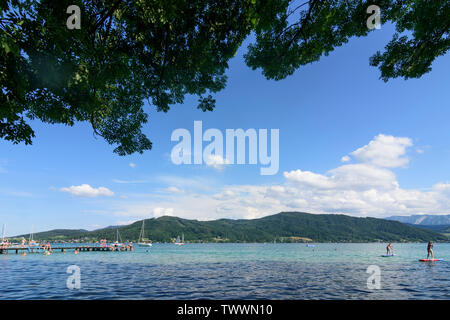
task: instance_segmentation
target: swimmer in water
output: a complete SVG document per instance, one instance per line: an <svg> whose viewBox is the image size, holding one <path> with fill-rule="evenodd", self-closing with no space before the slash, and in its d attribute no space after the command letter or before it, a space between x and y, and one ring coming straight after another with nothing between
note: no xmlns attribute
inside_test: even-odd
<svg viewBox="0 0 450 320"><path fill-rule="evenodd" d="M430 254L433 260L434 259L433 244L433 242L429 241L429 242L427 246L427 259L429 259Z"/></svg>

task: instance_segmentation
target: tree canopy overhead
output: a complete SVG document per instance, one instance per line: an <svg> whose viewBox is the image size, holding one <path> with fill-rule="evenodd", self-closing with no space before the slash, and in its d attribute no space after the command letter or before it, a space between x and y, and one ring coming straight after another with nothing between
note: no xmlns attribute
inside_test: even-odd
<svg viewBox="0 0 450 320"><path fill-rule="evenodd" d="M124 155L151 149L151 142L142 132L143 125L148 121L148 115L144 108L144 101L148 101L159 111L167 112L172 105L182 103L186 95L198 95L198 108L204 111L212 111L215 104L213 94L225 88L227 64L252 30L256 37L245 56L246 63L253 69L261 68L265 78L278 80L283 79L305 64L317 61L355 36L366 36L371 30L365 25L368 18L367 7L374 4L381 8L381 21L395 24L397 31L384 49L371 57L370 64L379 68L383 80L399 77L406 78L417 78L430 71L435 58L446 53L450 45L450 1L404 0L365 1L361 0L312 0L308 1L268 0L94 0L90 1L70 0L0 0L0 81L2 88L0 95L0 138L17 143L31 144L35 134L28 123L29 119L38 119L47 123L61 123L71 126L78 121L88 121L95 132L115 147L115 152ZM77 5L81 10L81 29L69 29L65 23L70 15L65 12L70 5Z"/></svg>
<svg viewBox="0 0 450 320"><path fill-rule="evenodd" d="M450 1L446 0L429 1L425 0L375 0L371 1L353 0L328 1L316 0L294 3L286 0L284 9L265 23L257 24L255 28L256 43L250 44L248 52L245 56L246 62L252 69L260 68L268 79L281 80L303 65L318 61L322 55L327 55L336 48L348 42L351 37L365 36L374 29L368 29L366 22L369 17L367 10L370 5L376 5L381 9L381 23L389 22L395 25L396 31L383 53L379 51L370 58L370 65L379 67L382 80L387 81L392 78L401 77L405 79L418 78L431 70L431 65L435 58L446 53L450 46Z"/></svg>

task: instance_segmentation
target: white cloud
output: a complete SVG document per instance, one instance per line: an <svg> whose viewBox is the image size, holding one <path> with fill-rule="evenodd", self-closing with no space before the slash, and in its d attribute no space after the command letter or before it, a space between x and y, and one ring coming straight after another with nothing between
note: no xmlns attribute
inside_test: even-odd
<svg viewBox="0 0 450 320"><path fill-rule="evenodd" d="M323 175L314 173L309 171L302 171L299 169L297 170L283 173L284 177L289 180L296 182L306 187L325 189L329 189L335 187L334 182L330 178Z"/></svg>
<svg viewBox="0 0 450 320"><path fill-rule="evenodd" d="M448 193L450 196L450 183L438 183L433 186L433 190L446 194Z"/></svg>
<svg viewBox="0 0 450 320"><path fill-rule="evenodd" d="M145 202L139 203L130 203L120 204L118 209L112 212L115 216L132 217L136 219L136 220L140 219L155 218L163 216L174 216L174 208L170 207L164 207Z"/></svg>
<svg viewBox="0 0 450 320"><path fill-rule="evenodd" d="M104 187L94 188L87 184L83 184L79 186L77 186L65 187L60 189L60 191L69 193L75 196L86 197L92 197L107 196L109 197L114 195L114 192L113 192L107 188Z"/></svg>
<svg viewBox="0 0 450 320"><path fill-rule="evenodd" d="M300 169L284 172L284 181L273 185L233 185L217 187L211 181L197 177L190 178L176 177L163 177L158 180L168 186L164 197L143 200L135 202L131 199L118 203L109 211L117 215L135 218L154 217L169 215L192 219L209 220L223 218L256 218L284 211L301 211L313 213L339 213L360 216L384 217L394 215L429 214L441 214L450 213L450 183L442 182L436 184L426 191L413 189L402 189L392 168L404 167L409 161L405 150L413 145L410 139L383 135L379 135L366 145L349 154L353 155L355 163L343 164L324 173L305 171ZM178 192L181 190L189 190L189 192ZM207 184L209 188L202 188Z"/></svg>
<svg viewBox="0 0 450 320"><path fill-rule="evenodd" d="M184 190L171 186L173 187L170 187L163 189L164 192L172 194L180 194L184 193Z"/></svg>
<svg viewBox="0 0 450 320"><path fill-rule="evenodd" d="M206 165L215 169L219 170L223 170L224 166L225 165L230 163L224 158L219 155L210 155L205 161Z"/></svg>
<svg viewBox="0 0 450 320"><path fill-rule="evenodd" d="M131 220L127 220L123 221L125 220L116 221L115 224L115 225L120 226L129 225L139 220L131 219Z"/></svg>
<svg viewBox="0 0 450 320"><path fill-rule="evenodd" d="M361 190L375 188L387 189L389 190L398 187L395 175L392 171L365 164L352 164L348 165L344 165L329 171L326 175L318 174L307 171L301 171L300 169L283 173L288 182L292 182L296 184L298 188L312 189L333 190L339 189L342 190Z"/></svg>
<svg viewBox="0 0 450 320"><path fill-rule="evenodd" d="M352 159L347 155L346 155L341 158L341 162L348 162Z"/></svg>
<svg viewBox="0 0 450 320"><path fill-rule="evenodd" d="M395 175L392 171L366 164L348 164L329 171L330 177L334 184L335 188L350 190L364 190L373 188L391 190L394 188L398 187Z"/></svg>
<svg viewBox="0 0 450 320"><path fill-rule="evenodd" d="M135 168L136 166L136 164L132 162L130 162L129 165L131 168Z"/></svg>
<svg viewBox="0 0 450 320"><path fill-rule="evenodd" d="M158 207L153 209L153 217L157 218L163 216L173 216L174 210L173 208L164 208Z"/></svg>
<svg viewBox="0 0 450 320"><path fill-rule="evenodd" d="M376 166L392 168L405 166L409 163L409 159L405 156L407 148L413 146L411 139L403 137L396 137L388 135L379 134L368 144L358 149L351 153L355 158L364 163L368 163Z"/></svg>

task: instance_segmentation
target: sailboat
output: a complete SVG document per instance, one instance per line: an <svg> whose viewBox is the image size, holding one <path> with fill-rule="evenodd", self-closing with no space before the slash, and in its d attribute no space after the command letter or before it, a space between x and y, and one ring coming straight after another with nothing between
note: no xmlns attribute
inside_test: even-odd
<svg viewBox="0 0 450 320"><path fill-rule="evenodd" d="M34 230L34 226L32 226L32 230L30 234L29 240L28 242L29 246L39 246L39 243L34 240L33 241Z"/></svg>
<svg viewBox="0 0 450 320"><path fill-rule="evenodd" d="M5 235L4 237L5 233L5 224L3 224L2 231L2 239L1 244L2 246L5 242Z"/></svg>
<svg viewBox="0 0 450 320"><path fill-rule="evenodd" d="M142 225L138 241L138 245L147 247L152 246L152 243L147 240L149 239L144 238L145 220L143 220L142 223Z"/></svg>
<svg viewBox="0 0 450 320"><path fill-rule="evenodd" d="M120 230L116 229L116 240L114 244L114 246L121 246L122 244L123 243L119 243L119 231Z"/></svg>
<svg viewBox="0 0 450 320"><path fill-rule="evenodd" d="M184 232L182 235L182 239L180 243L180 238L178 235L175 243L175 245L183 246L184 244Z"/></svg>
<svg viewBox="0 0 450 320"><path fill-rule="evenodd" d="M9 242L8 238L6 237L5 236L5 224L3 224L2 233L2 240L0 244L1 247L5 247L11 245Z"/></svg>

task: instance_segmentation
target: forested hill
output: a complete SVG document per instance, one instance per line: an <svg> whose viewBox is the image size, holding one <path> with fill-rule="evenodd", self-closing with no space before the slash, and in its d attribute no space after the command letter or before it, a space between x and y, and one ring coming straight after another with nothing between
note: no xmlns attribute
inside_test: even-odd
<svg viewBox="0 0 450 320"><path fill-rule="evenodd" d="M397 222L374 218L357 218L344 215L326 214L312 214L297 212L283 212L278 214L250 220L238 220L224 219L209 221L190 220L167 216L145 220L145 237L155 242L171 242L179 235L184 234L186 242L274 242L293 242L302 241L325 242L364 242L387 241L397 242L404 241L412 242L439 241L448 241L447 236L428 230L420 229ZM106 238L111 241L116 240L116 229L119 230L121 241L137 241L143 221L139 221L132 224L115 228L106 228L92 231L76 230L59 230L37 233L33 236L37 240L43 239L48 240L86 240L95 241L101 238Z"/></svg>

